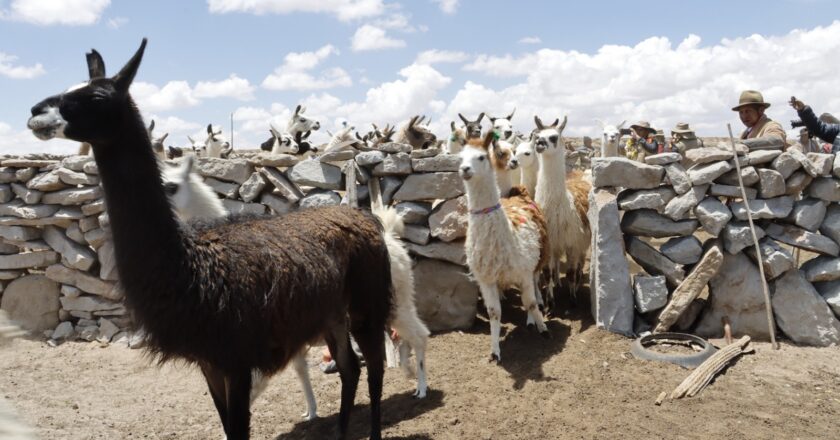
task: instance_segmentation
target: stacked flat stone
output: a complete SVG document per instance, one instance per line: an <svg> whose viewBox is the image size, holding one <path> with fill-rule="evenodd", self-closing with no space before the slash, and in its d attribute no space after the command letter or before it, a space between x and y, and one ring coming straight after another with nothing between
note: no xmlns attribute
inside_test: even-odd
<svg viewBox="0 0 840 440"><path fill-rule="evenodd" d="M795 343L824 346L840 343L840 322L834 314L840 312L840 257L840 159L830 154L783 151L781 144L739 145L735 155L727 145L689 150L685 158L674 152L648 156L643 164L623 158L595 158L592 165L595 194L613 194L620 213L603 209L591 198L590 221L593 225L592 278L593 314L598 325L624 334L633 329L632 321L660 321L657 330L692 330L705 337L722 337L721 317L728 317L733 333L769 338L758 266L762 264L773 295L774 311L779 328ZM606 258L620 266L618 259L603 255L602 243L616 239L616 229L622 234L625 252L642 268L633 281L622 267L612 272L609 285L598 280L596 263ZM761 255L756 255L747 215L748 206L760 241ZM667 313L659 316L662 292L661 282L668 288ZM797 267L794 249L819 255L803 259L802 267ZM740 166L748 200L743 200L735 160ZM708 255L723 249L723 262ZM611 237L595 237L611 230ZM634 298L628 307L627 295ZM635 310L635 318L626 317ZM609 323L621 323L618 329Z"/></svg>

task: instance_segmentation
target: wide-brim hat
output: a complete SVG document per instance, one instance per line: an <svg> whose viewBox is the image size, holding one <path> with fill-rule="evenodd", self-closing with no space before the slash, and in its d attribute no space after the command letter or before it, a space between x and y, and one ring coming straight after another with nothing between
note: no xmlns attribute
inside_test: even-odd
<svg viewBox="0 0 840 440"><path fill-rule="evenodd" d="M650 133L655 133L656 131L650 124L649 122L645 121L640 121L630 126L631 129L644 129L648 131Z"/></svg>
<svg viewBox="0 0 840 440"><path fill-rule="evenodd" d="M671 130L671 134L676 133L683 135L683 137L687 139L691 139L696 137L694 131L691 129L689 124L681 122L676 124L676 126Z"/></svg>
<svg viewBox="0 0 840 440"><path fill-rule="evenodd" d="M771 104L765 102L761 93L757 91L753 90L747 90L742 92L740 96L738 105L732 108L733 111L739 111L741 107L748 106L759 106L765 108L770 107Z"/></svg>

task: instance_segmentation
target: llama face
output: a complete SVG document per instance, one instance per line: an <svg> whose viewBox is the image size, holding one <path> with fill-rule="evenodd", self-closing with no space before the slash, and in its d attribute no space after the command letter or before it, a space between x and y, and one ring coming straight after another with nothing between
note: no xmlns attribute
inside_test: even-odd
<svg viewBox="0 0 840 440"><path fill-rule="evenodd" d="M497 172L501 172L516 168L516 166L511 167L511 162L513 158L513 144L503 140L498 140L493 143L490 151L493 165Z"/></svg>
<svg viewBox="0 0 840 440"><path fill-rule="evenodd" d="M320 127L319 121L308 118L302 114L306 111L305 107L298 105L295 112L288 123L287 131L293 135L309 131L317 131Z"/></svg>
<svg viewBox="0 0 840 440"><path fill-rule="evenodd" d="M261 145L261 150L270 151L275 154L297 154L299 151L299 147L292 135L288 133L280 133L272 128L270 129L271 137Z"/></svg>
<svg viewBox="0 0 840 440"><path fill-rule="evenodd" d="M627 121L622 121L618 126L604 124L603 122L597 121L601 123L603 131L603 139L604 143L612 144L616 144L619 140L620 136L620 131L623 127Z"/></svg>
<svg viewBox="0 0 840 440"><path fill-rule="evenodd" d="M459 174L463 180L468 181L476 177L486 176L490 174L492 165L490 157L486 149L472 145L468 145L460 154L461 162L459 169Z"/></svg>
<svg viewBox="0 0 840 440"><path fill-rule="evenodd" d="M511 160L511 169L515 169L521 166L524 168L530 168L536 164L536 153L534 149L534 143L532 139L519 144L515 149L514 156Z"/></svg>
<svg viewBox="0 0 840 440"><path fill-rule="evenodd" d="M475 121L471 121L459 113L458 115L465 125L466 130L468 139L477 139L481 138L481 121L485 114L482 112Z"/></svg>
<svg viewBox="0 0 840 440"><path fill-rule="evenodd" d="M407 142L415 149L425 149L434 146L437 140L436 136L426 127L419 123L423 120L417 116L413 116L404 130Z"/></svg>
<svg viewBox="0 0 840 440"><path fill-rule="evenodd" d="M514 115L516 108L507 116L503 118L495 118L488 115L492 125L492 129L504 140L511 141L514 134L512 126L512 118Z"/></svg>
<svg viewBox="0 0 840 440"><path fill-rule="evenodd" d="M535 121L537 125L537 132L535 138L535 149L537 153L542 154L546 152L553 154L559 151L564 152L565 148L562 144L562 134L567 122L566 116L563 122L560 126L558 118L550 126L545 126L539 118L535 116Z"/></svg>
<svg viewBox="0 0 840 440"><path fill-rule="evenodd" d="M62 93L49 97L32 107L31 116L27 123L28 127L38 139L47 140L57 137L95 144L101 139L113 139L124 122L125 112L119 110L125 107L126 100L131 101L128 90L140 64L146 43L145 38L136 53L116 75L106 79L104 63L99 53L93 50L87 56L90 80L86 83L75 86Z"/></svg>

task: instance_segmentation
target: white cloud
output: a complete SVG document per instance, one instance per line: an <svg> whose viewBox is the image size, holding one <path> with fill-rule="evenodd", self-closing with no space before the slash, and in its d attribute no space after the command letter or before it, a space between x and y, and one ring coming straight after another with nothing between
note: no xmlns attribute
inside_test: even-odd
<svg viewBox="0 0 840 440"><path fill-rule="evenodd" d="M405 47L405 41L388 37L384 29L372 25L366 24L357 29L352 39L352 49L355 51L364 51L388 49Z"/></svg>
<svg viewBox="0 0 840 440"><path fill-rule="evenodd" d="M56 25L82 26L95 24L100 18L105 9L110 5L110 0L12 0L9 10L0 10L0 18L8 19L30 23L43 26Z"/></svg>
<svg viewBox="0 0 840 440"><path fill-rule="evenodd" d="M241 78L232 73L229 78L216 82L198 82L194 89L194 96L199 99L206 98L215 98L226 97L244 101L253 100L255 87L251 85L247 79Z"/></svg>
<svg viewBox="0 0 840 440"><path fill-rule="evenodd" d="M0 75L15 79L31 79L42 75L46 72L41 63L38 63L33 66L22 66L14 65L18 58L18 57L0 52Z"/></svg>
<svg viewBox="0 0 840 440"><path fill-rule="evenodd" d="M796 116L785 103L791 95L799 96L818 111L840 111L840 79L835 74L834 55L840 47L840 20L830 25L807 30L795 30L783 36L753 36L726 40L704 46L698 36L692 34L676 45L664 37L652 37L632 46L606 45L594 53L542 49L519 56L503 55L480 55L463 69L487 76L513 79L515 84L496 90L480 85L480 76L465 84L457 93L447 109L447 116L461 110L470 113L485 111L502 113L517 105L515 122L524 131L533 126L533 115L538 114L547 119L569 114L569 134L592 134L600 132L593 121L594 117L613 122L624 120L650 120L654 126L668 130L680 121L690 122L701 135L723 135L728 121L739 131L743 128L731 109L743 89L759 89L773 106L768 110L769 117L785 123Z"/></svg>
<svg viewBox="0 0 840 440"><path fill-rule="evenodd" d="M267 89L274 90L286 90L303 91L322 90L337 87L347 87L353 84L349 74L343 69L337 67L324 70L317 77L308 72L316 67L330 56L339 54L338 50L332 45L326 45L313 52L290 53L285 56L283 65L279 66L275 71L264 79L262 86Z"/></svg>
<svg viewBox="0 0 840 440"><path fill-rule="evenodd" d="M316 1L308 0L208 0L209 12L222 14L236 12L249 13L257 15L272 14L289 14L298 12L331 14L336 16L339 20L344 21L374 17L384 13L386 6L382 0L320 0Z"/></svg>
<svg viewBox="0 0 840 440"><path fill-rule="evenodd" d="M538 44L542 42L542 41L539 37L533 36L528 36L530 37L525 37L521 38L518 42L522 44Z"/></svg>
<svg viewBox="0 0 840 440"><path fill-rule="evenodd" d="M122 17L114 17L116 18L111 18L107 20L107 26L112 29L118 29L130 21L126 18Z"/></svg>
<svg viewBox="0 0 840 440"><path fill-rule="evenodd" d="M456 14L459 3L459 0L433 0L434 2L439 4L441 11L447 14Z"/></svg>
<svg viewBox="0 0 840 440"><path fill-rule="evenodd" d="M441 50L434 49L425 51L418 54L415 60L415 64L425 64L430 65L438 63L459 63L467 61L470 56L465 52Z"/></svg>

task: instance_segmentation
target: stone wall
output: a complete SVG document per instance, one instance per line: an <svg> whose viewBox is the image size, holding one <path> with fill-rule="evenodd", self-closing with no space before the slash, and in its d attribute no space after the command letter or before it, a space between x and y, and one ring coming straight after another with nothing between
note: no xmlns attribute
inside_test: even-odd
<svg viewBox="0 0 840 440"><path fill-rule="evenodd" d="M409 145L390 143L372 151L344 151L326 154L317 159L303 159L293 156L243 152L231 159L198 158L197 169L232 213L280 214L304 207L345 204L369 207L372 197L396 208L407 223L403 239L414 258L418 310L432 331L471 327L476 311L478 288L469 278L462 244L466 233L467 210L462 182L457 173L459 158L432 150L412 151ZM0 157L0 307L32 332L43 332L54 340L77 338L103 341L128 341L130 319L121 302L122 297L114 262L114 251L96 164L90 156L55 157L42 154L23 157Z"/></svg>
<svg viewBox="0 0 840 440"><path fill-rule="evenodd" d="M621 158L598 158L592 160L593 190L590 199L590 220L593 227L592 267L591 273L593 314L599 327L626 334L635 334L648 329L690 331L706 337L718 337L723 335L722 318L727 318L735 335L747 334L765 340L769 333L758 263L762 265L769 285L777 328L795 343L823 346L840 343L840 274L840 159L831 154L805 153L772 144L737 145L737 156L727 144L688 151L685 158L674 152L647 157L644 164ZM736 171L736 159L740 165L749 205L759 240L761 257L756 255Z"/></svg>

